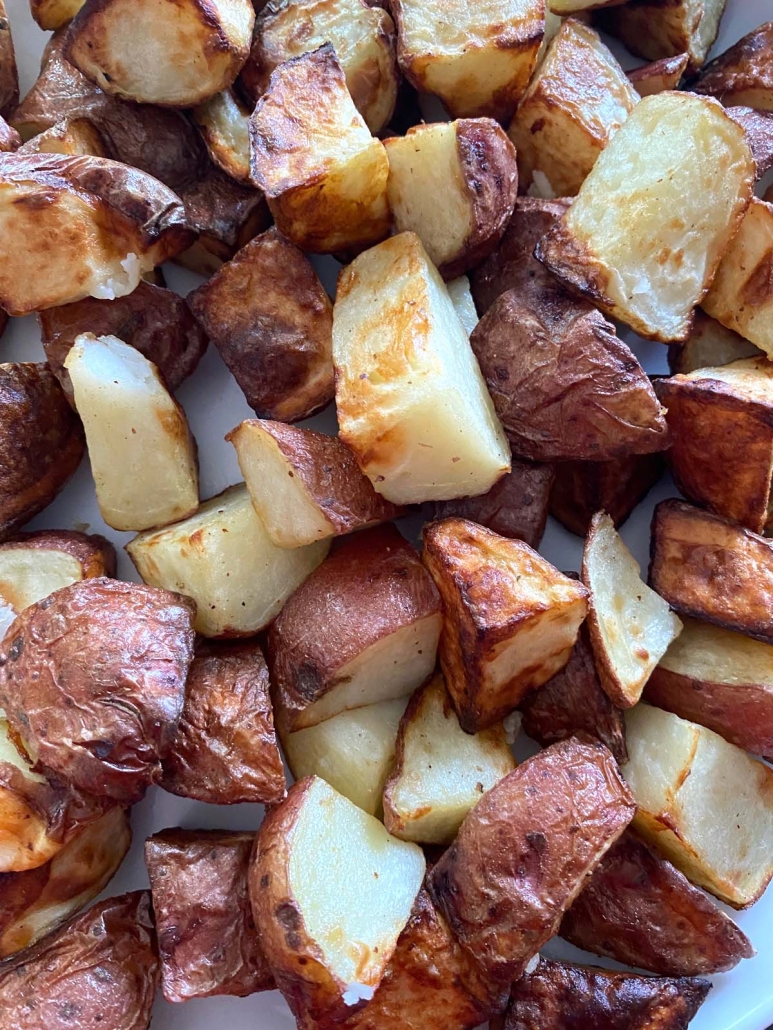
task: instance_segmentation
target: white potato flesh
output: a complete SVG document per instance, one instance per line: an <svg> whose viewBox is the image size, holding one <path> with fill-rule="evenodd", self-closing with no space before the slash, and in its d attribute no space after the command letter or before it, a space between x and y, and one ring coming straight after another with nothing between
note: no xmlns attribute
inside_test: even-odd
<svg viewBox="0 0 773 1030"><path fill-rule="evenodd" d="M336 369L336 396L341 438L353 449L361 468L379 493L396 503L413 503L486 493L510 467L510 450L465 331L443 282L415 233L402 233L363 253L341 274L334 310L333 352Z"/></svg>
<svg viewBox="0 0 773 1030"><path fill-rule="evenodd" d="M81 563L74 557L66 552L47 548L19 548L0 549L0 598L20 611L63 587L82 580L83 570Z"/></svg>
<svg viewBox="0 0 773 1030"><path fill-rule="evenodd" d="M154 365L138 351L115 337L80 334L64 362L70 377L77 411L83 422L100 511L106 523L116 530L144 530L184 518L197 508L198 502L198 477L195 449L183 410L169 394Z"/></svg>
<svg viewBox="0 0 773 1030"><path fill-rule="evenodd" d="M30 805L15 792L5 787L0 787L0 874L7 872L21 872L41 866L60 850L62 844L52 841L48 836L46 822ZM0 768L6 763L15 768L30 782L44 784L44 778L31 770L9 738L7 720L0 718Z"/></svg>
<svg viewBox="0 0 773 1030"><path fill-rule="evenodd" d="M239 100L234 91L229 89L217 94L206 102L193 110L192 117L201 130L211 158L227 174L239 181L249 183L250 171L249 112Z"/></svg>
<svg viewBox="0 0 773 1030"><path fill-rule="evenodd" d="M448 292L460 321L469 337L479 320L474 301L472 297L469 279L464 275L446 283Z"/></svg>
<svg viewBox="0 0 773 1030"><path fill-rule="evenodd" d="M684 378L690 381L711 380L726 383L735 395L745 400L773 407L773 363L762 357L748 357L717 367L702 367L687 374Z"/></svg>
<svg viewBox="0 0 773 1030"><path fill-rule="evenodd" d="M773 693L773 646L735 632L694 619L685 619L683 632L671 645L659 664L661 668L698 681L736 685L756 684L767 685Z"/></svg>

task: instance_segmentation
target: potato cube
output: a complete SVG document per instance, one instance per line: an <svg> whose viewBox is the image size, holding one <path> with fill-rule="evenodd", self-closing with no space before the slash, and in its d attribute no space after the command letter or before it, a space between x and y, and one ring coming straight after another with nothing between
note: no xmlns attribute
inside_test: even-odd
<svg viewBox="0 0 773 1030"><path fill-rule="evenodd" d="M65 586L83 579L114 575L116 566L114 547L103 537L71 531L43 530L24 534L0 546L0 598L20 611ZM4 635L0 629L0 640Z"/></svg>
<svg viewBox="0 0 773 1030"><path fill-rule="evenodd" d="M651 60L688 53L690 71L701 67L716 38L726 0L670 0L665 8L662 0L629 0L625 5L602 12L602 27L619 38L632 53Z"/></svg>
<svg viewBox="0 0 773 1030"><path fill-rule="evenodd" d="M46 30L57 30L65 25L74 18L86 0L30 0L31 13L40 28Z"/></svg>
<svg viewBox="0 0 773 1030"><path fill-rule="evenodd" d="M596 512L605 511L611 518L615 527L619 527L630 515L647 494L663 476L666 466L663 452L650 454L628 455L609 461L578 461L558 462L554 465L555 477L550 496L549 510L551 515L573 534L585 537Z"/></svg>
<svg viewBox="0 0 773 1030"><path fill-rule="evenodd" d="M629 72L628 78L638 94L642 97L652 95L669 90L677 89L689 62L689 57L686 53L671 57L666 57L648 64L643 65Z"/></svg>
<svg viewBox="0 0 773 1030"><path fill-rule="evenodd" d="M744 358L763 356L763 352L741 336L706 314L700 309L696 309L694 323L689 337L684 344L673 344L668 347L668 363L672 374L686 374L701 368L723 366Z"/></svg>
<svg viewBox="0 0 773 1030"><path fill-rule="evenodd" d="M107 158L111 156L103 136L87 118L74 118L59 122L49 129L36 135L20 148L20 153L25 154L50 153L77 156L94 156Z"/></svg>
<svg viewBox="0 0 773 1030"><path fill-rule="evenodd" d="M250 185L250 156L249 121L251 112L231 88L214 96L192 111L191 116L198 128L204 141L211 159L222 171L235 180L246 185Z"/></svg>
<svg viewBox="0 0 773 1030"><path fill-rule="evenodd" d="M727 107L744 106L763 111L773 111L773 70L770 59L770 52L773 45L773 21L768 21L750 32L704 67L697 79L689 88L695 92L716 96Z"/></svg>

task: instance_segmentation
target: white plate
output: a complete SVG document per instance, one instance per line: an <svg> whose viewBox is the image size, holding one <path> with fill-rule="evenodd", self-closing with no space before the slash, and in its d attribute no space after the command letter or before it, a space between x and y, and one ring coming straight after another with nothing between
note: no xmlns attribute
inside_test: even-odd
<svg viewBox="0 0 773 1030"><path fill-rule="evenodd" d="M714 988L691 1026L691 1030L763 1030L773 1022L773 893L772 889L752 910L734 915L757 949L757 955L731 972L714 978ZM195 373L178 392L199 445L202 498L213 495L241 478L233 448L222 439L242 418L253 416L236 384L212 346ZM148 835L166 827L256 829L262 816L262 805L219 807L177 798L155 788L133 812L134 843L128 857L106 892L107 896L148 886L142 855L143 842ZM295 1023L278 991L243 999L214 998L173 1005L159 998L154 1009L153 1030L212 1030L215 1020L232 1030L292 1030ZM122 547L133 535L114 532L101 521L87 460L77 474L51 506L25 528L72 528L101 533L117 545L120 578L134 580L138 578ZM42 48L47 37L32 21L27 0L6 0L20 68L22 97L36 77ZM715 52L720 52L773 14L772 0L729 0ZM44 360L35 318L13 319L0 342L1 361ZM648 557L650 515L655 502L675 493L672 483L662 483L623 527L623 536L645 568ZM550 520L540 551L561 569L579 569L581 542ZM649 372L666 372L665 347L624 334ZM544 949L553 957L579 958L612 967L616 964L597 959L557 940ZM170 286L184 295L198 283L198 277L172 266L165 269ZM336 267L331 260L318 264L327 289L334 291ZM335 432L334 416L329 413L309 422L318 428Z"/></svg>

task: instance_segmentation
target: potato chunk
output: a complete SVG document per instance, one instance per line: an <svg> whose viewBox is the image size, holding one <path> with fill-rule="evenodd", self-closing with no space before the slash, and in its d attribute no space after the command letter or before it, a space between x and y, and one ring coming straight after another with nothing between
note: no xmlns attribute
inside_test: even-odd
<svg viewBox="0 0 773 1030"><path fill-rule="evenodd" d="M510 468L509 449L464 330L443 283L415 233L401 233L361 255L341 273L334 310L333 351L337 377L336 398L341 438L352 448L361 467L379 493L395 503L412 503L485 493Z"/></svg>
<svg viewBox="0 0 773 1030"><path fill-rule="evenodd" d="M76 156L94 156L102 158L111 158L105 138L87 118L72 118L58 123L24 143L20 150L21 154L32 154L49 153Z"/></svg>
<svg viewBox="0 0 773 1030"><path fill-rule="evenodd" d="M22 535L0 546L0 597L19 611L48 596L60 588L85 579L114 575L116 566L114 546L102 537L64 530L44 530Z"/></svg>
<svg viewBox="0 0 773 1030"><path fill-rule="evenodd" d="M446 283L446 287L458 317L468 335L472 333L479 320L472 295L470 282L468 276L460 276Z"/></svg>
<svg viewBox="0 0 773 1030"><path fill-rule="evenodd" d="M86 0L30 0L31 13L40 28L46 30L56 30L61 28L74 18Z"/></svg>
<svg viewBox="0 0 773 1030"><path fill-rule="evenodd" d="M464 519L451 518L425 526L423 559L443 598L444 614L439 656L446 682L463 730L472 734L495 724L515 708L528 691L548 681L568 660L587 610L585 587L560 573L522 541L509 540Z"/></svg>
<svg viewBox="0 0 773 1030"><path fill-rule="evenodd" d="M693 92L715 96L727 107L742 105L759 110L773 111L773 68L770 61L770 52L773 45L773 21L768 21L743 37L727 50L706 65L702 70L696 81L689 85Z"/></svg>
<svg viewBox="0 0 773 1030"><path fill-rule="evenodd" d="M673 344L669 346L668 353L669 368L673 374L686 374L701 368L723 366L744 358L763 356L763 352L732 330L727 328L697 308L693 326L689 337L684 344Z"/></svg>
<svg viewBox="0 0 773 1030"><path fill-rule="evenodd" d="M478 118L416 125L405 136L388 138L384 143L389 161L388 197L397 232L414 231L419 236L431 260L445 278L454 278L479 263L495 248L511 217L518 190L518 173L515 150L499 125L491 119ZM442 206L435 201L441 193L444 199Z"/></svg>
<svg viewBox="0 0 773 1030"><path fill-rule="evenodd" d="M7 16L4 0L0 0L0 116L9 116L18 103L19 97L19 89L18 76L15 55L9 20Z"/></svg>
<svg viewBox="0 0 773 1030"><path fill-rule="evenodd" d="M611 518L615 527L619 527L663 476L666 466L664 455L660 453L629 455L609 461L573 461L555 463L555 477L550 496L549 513L572 533L583 537L587 534L594 514L598 511L605 511Z"/></svg>
<svg viewBox="0 0 773 1030"><path fill-rule="evenodd" d="M652 706L640 703L626 715L629 762L621 769L637 803L634 827L690 879L736 909L748 907L760 897L773 876L773 771L712 731Z"/></svg>
<svg viewBox="0 0 773 1030"><path fill-rule="evenodd" d="M250 184L250 163L249 120L251 112L231 88L216 95L193 110L192 117L200 132L213 162L230 177L246 185Z"/></svg>
<svg viewBox="0 0 773 1030"><path fill-rule="evenodd" d="M689 62L689 55L685 53L677 56L662 58L649 64L645 64L629 72L627 77L636 91L641 97L652 95L669 90L677 89Z"/></svg>
<svg viewBox="0 0 773 1030"><path fill-rule="evenodd" d="M588 297L607 314L625 322L641 335L662 341L683 340L689 336L692 309L702 300L750 199L756 169L743 131L715 101L686 93L668 92L642 99L598 159L571 208L538 244L537 255L554 274ZM673 211L673 216L664 221L663 211Z"/></svg>
<svg viewBox="0 0 773 1030"><path fill-rule="evenodd" d="M726 0L670 0L665 9L662 0L630 0L625 5L602 12L602 27L620 39L631 52L651 60L688 53L690 71L702 66L717 35Z"/></svg>
<svg viewBox="0 0 773 1030"><path fill-rule="evenodd" d="M292 550L277 548L271 541L253 508L245 485L239 484L203 502L196 513L184 521L165 528L138 535L126 548L144 581L155 586L166 586L192 597L197 604L196 631L207 637L229 637L252 636L271 622L295 589L325 557L330 543L325 540Z"/></svg>

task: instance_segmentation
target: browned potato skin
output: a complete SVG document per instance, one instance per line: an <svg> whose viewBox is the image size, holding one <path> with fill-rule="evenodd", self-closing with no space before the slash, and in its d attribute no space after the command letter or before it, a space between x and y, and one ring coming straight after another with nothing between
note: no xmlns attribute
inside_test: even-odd
<svg viewBox="0 0 773 1030"><path fill-rule="evenodd" d="M727 106L744 105L760 110L773 111L773 72L770 61L770 53L773 46L773 21L768 21L746 35L726 51L703 67L698 77L689 87L693 92L714 96Z"/></svg>
<svg viewBox="0 0 773 1030"><path fill-rule="evenodd" d="M641 97L648 96L668 90L677 89L689 62L689 55L685 53L677 56L663 58L641 66L627 73L629 80Z"/></svg>
<svg viewBox="0 0 773 1030"><path fill-rule="evenodd" d="M676 500L666 500L656 506L653 521L649 582L652 588L664 598L676 612L707 621L773 644L773 625L770 614L773 595L773 542L717 516Z"/></svg>
<svg viewBox="0 0 773 1030"><path fill-rule="evenodd" d="M13 43L11 33L10 24L7 14L4 0L0 0L0 116L7 117L19 101L19 84Z"/></svg>
<svg viewBox="0 0 773 1030"><path fill-rule="evenodd" d="M160 778L160 761L171 745L182 710L185 681L193 653L195 603L186 597L150 587L99 577L72 584L24 610L10 628L0 648L0 701L12 726L36 762L36 769L48 771L86 792L130 804L142 797L148 785Z"/></svg>
<svg viewBox="0 0 773 1030"><path fill-rule="evenodd" d="M48 505L56 496L78 467L85 450L85 442L82 428L51 370L43 363L0 364L0 409L4 413L0 423L0 540L6 539Z"/></svg>
<svg viewBox="0 0 773 1030"><path fill-rule="evenodd" d="M286 796L284 768L275 735L267 666L258 644L251 642L242 644L201 643L188 673L182 716L169 751L163 761L162 787L173 794L215 804L231 804L245 802L277 803Z"/></svg>
<svg viewBox="0 0 773 1030"><path fill-rule="evenodd" d="M20 135L0 116L0 153L11 153L21 148L22 142Z"/></svg>
<svg viewBox="0 0 773 1030"><path fill-rule="evenodd" d="M744 106L732 106L727 109L727 114L743 128L755 162L757 179L761 178L773 165L773 105L770 111L762 111Z"/></svg>
<svg viewBox="0 0 773 1030"><path fill-rule="evenodd" d="M161 963L163 994L167 1001L175 1002L220 995L244 997L253 993L274 988L274 980L261 949L251 910L247 887L250 857L255 835L251 833L210 830L185 830L177 828L160 831L145 842L145 859L150 879Z"/></svg>
<svg viewBox="0 0 773 1030"><path fill-rule="evenodd" d="M16 1030L71 1030L75 1027L100 1026L110 1030L147 1030L159 979L159 969L149 892L138 891L99 902L27 951L0 967L0 1008L9 1028Z"/></svg>
<svg viewBox="0 0 773 1030"><path fill-rule="evenodd" d="M102 536L85 534L80 532L67 530L42 530L40 531L21 533L0 546L0 550L19 549L17 548L63 551L76 559L81 567L84 579L103 577L114 577L116 573L116 556L114 546Z"/></svg>
<svg viewBox="0 0 773 1030"><path fill-rule="evenodd" d="M243 390L249 404L260 417L289 422L305 419L326 406L334 396L332 352L332 305L309 259L273 227L243 248L221 271L191 294L189 300L193 312Z"/></svg>
<svg viewBox="0 0 773 1030"><path fill-rule="evenodd" d="M49 367L57 377L70 403L74 405L72 388L68 371L64 367L64 362L78 335L89 331L97 336L115 336L136 349L156 365L170 390L174 390L195 370L208 344L207 337L194 318L185 300L171 291L143 280L131 294L111 301L90 298L42 311L38 315L44 349Z"/></svg>

